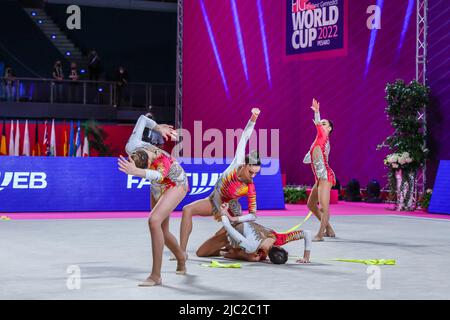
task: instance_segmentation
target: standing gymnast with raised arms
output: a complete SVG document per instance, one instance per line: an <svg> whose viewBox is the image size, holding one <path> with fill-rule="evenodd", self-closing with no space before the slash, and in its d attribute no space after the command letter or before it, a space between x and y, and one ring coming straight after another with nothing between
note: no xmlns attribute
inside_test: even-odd
<svg viewBox="0 0 450 320"><path fill-rule="evenodd" d="M237 147L234 159L229 166L222 174L217 182L213 191L209 197L194 202L184 207L181 225L180 236L180 244L185 253L190 234L192 230L192 216L214 216L216 220L221 221L220 207L224 203L228 203L228 210L232 216L238 217L240 222L251 221L256 220L256 193L253 179L261 169L261 162L257 153L255 151L245 156L245 151L247 143L253 131L257 119L260 113L259 108L252 108L252 115L245 128ZM219 255L220 249L228 243L225 229L222 228L211 238L204 243L197 251L197 256L210 256ZM238 200L242 196L247 196L249 215L242 216L242 210Z"/></svg>
<svg viewBox="0 0 450 320"><path fill-rule="evenodd" d="M330 150L329 136L333 131L333 124L330 120L320 119L320 103L314 98L312 108L315 114L314 123L317 130L317 134L315 139L304 159L304 164L310 164L315 178L315 183L308 200L308 207L321 222L320 228L313 241L323 241L323 237L335 237L335 233L329 221L329 208L331 188L336 184L335 175L328 162ZM317 203L321 204L319 210Z"/></svg>

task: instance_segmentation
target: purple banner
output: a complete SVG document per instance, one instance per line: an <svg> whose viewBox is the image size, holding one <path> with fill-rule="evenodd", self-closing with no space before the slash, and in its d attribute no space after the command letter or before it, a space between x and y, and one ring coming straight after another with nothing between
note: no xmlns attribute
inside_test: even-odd
<svg viewBox="0 0 450 320"><path fill-rule="evenodd" d="M345 50L347 26L345 22L347 13L345 4L345 0L320 1L316 0L285 0L286 4L285 10L286 28L286 55L289 56L305 54L334 50Z"/></svg>
<svg viewBox="0 0 450 320"><path fill-rule="evenodd" d="M384 90L387 82L403 79L408 82L415 78L415 55L416 49L415 6L409 6L409 1L384 1L364 0L344 1L344 25L348 25L344 37L348 37L343 49L330 50L286 56L286 5L291 2L276 0L238 0L234 1L195 0L184 2L183 83L183 127L193 134L196 122L201 121L203 130L216 129L224 133L228 129L243 128L249 119L251 107L259 107L262 111L255 127L255 135L271 144L268 155L279 152L282 173L286 174L287 183L313 185L314 177L309 166L302 163L303 158L314 140L316 131L312 121L314 116L310 107L313 98L319 99L321 106L321 117L334 121L335 129L331 137L330 165L343 186L354 177L365 187L371 179L377 179L384 187L387 173L383 161L389 150L376 151L377 147L393 130L385 114L386 103ZM199 134L192 142L192 149L195 142L204 147L211 143L210 136ZM347 54L331 58L337 51L347 49ZM258 130L268 130L267 136ZM279 130L278 139L273 131ZM380 29L371 28L378 25ZM313 58L322 55L321 59Z"/></svg>

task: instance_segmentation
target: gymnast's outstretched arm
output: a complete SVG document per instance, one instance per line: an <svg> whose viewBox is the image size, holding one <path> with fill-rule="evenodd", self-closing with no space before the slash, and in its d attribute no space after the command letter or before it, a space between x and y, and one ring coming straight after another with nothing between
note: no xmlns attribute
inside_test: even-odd
<svg viewBox="0 0 450 320"><path fill-rule="evenodd" d="M252 108L252 116L248 122L245 128L237 147L234 159L230 165L230 167L243 164L245 163L245 151L247 143L254 129L255 124L260 112L260 110L256 108Z"/></svg>
<svg viewBox="0 0 450 320"><path fill-rule="evenodd" d="M317 137L321 139L324 135L323 129L321 123L320 111L320 106L319 102L315 99L313 99L313 105L311 106L311 110L312 108L314 112L314 117L313 121L317 129ZM308 152L305 156L303 160L304 165L305 164L310 164L312 161L310 152Z"/></svg>
<svg viewBox="0 0 450 320"><path fill-rule="evenodd" d="M248 253L253 253L257 251L259 243L252 241L248 239L236 230L231 224L227 216L226 215L222 215L221 220L222 218L222 223L229 236L235 241L236 241L243 250Z"/></svg>
<svg viewBox="0 0 450 320"><path fill-rule="evenodd" d="M151 119L150 119L143 115L141 115L138 120L128 141L126 145L126 152L130 155L135 152L141 148L149 147L153 146L149 143L142 141L142 137L144 130L146 127L153 131L157 125L157 123Z"/></svg>
<svg viewBox="0 0 450 320"><path fill-rule="evenodd" d="M311 108L314 112L314 116L315 116L313 121L315 124L316 125L320 124L321 119L320 116L320 103L315 99L314 98L312 104Z"/></svg>
<svg viewBox="0 0 450 320"><path fill-rule="evenodd" d="M237 218L237 222L249 222L256 221L256 215L254 213L251 213L237 217L235 218Z"/></svg>
<svg viewBox="0 0 450 320"><path fill-rule="evenodd" d="M317 136L319 139L324 138L325 134L324 129L321 123L320 110L320 103L315 99L313 99L313 104L311 108L313 109L314 113L314 119L313 121L317 129Z"/></svg>
<svg viewBox="0 0 450 320"><path fill-rule="evenodd" d="M301 233L300 239L303 238L304 240L304 251L311 251L312 243L312 234L310 230L302 230Z"/></svg>
<svg viewBox="0 0 450 320"><path fill-rule="evenodd" d="M236 230L230 223L230 219L236 219L236 217L229 216L228 211L228 207L229 207L227 203L223 203L220 208L221 216L221 220L224 227L230 237L239 244L239 246L243 249L248 253L253 253L257 251L260 242L253 241L249 239ZM235 221L237 220L232 220Z"/></svg>
<svg viewBox="0 0 450 320"><path fill-rule="evenodd" d="M300 231L299 239L303 238L304 240L304 252L303 259L300 259L296 261L299 263L309 263L310 261L310 255L312 244L312 235L311 231L307 230L300 230L299 233Z"/></svg>
<svg viewBox="0 0 450 320"><path fill-rule="evenodd" d="M159 125L154 121L143 115L139 117L139 118L127 143L126 148L126 152L130 155L140 148L151 148L152 144L142 141L142 137L145 127L149 128L150 130L154 130L160 132L163 137L167 140L170 138L176 140L177 134L173 127L168 125L163 124Z"/></svg>

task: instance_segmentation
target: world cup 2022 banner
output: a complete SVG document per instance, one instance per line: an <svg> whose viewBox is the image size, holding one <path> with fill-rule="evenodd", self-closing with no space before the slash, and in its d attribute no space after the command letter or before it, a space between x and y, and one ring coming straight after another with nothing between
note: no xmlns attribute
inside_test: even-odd
<svg viewBox="0 0 450 320"><path fill-rule="evenodd" d="M284 0L285 4L285 25L286 59L314 59L324 57L347 55L347 7L348 5L347 0Z"/></svg>
<svg viewBox="0 0 450 320"><path fill-rule="evenodd" d="M25 212L61 212L128 211L150 211L150 190L151 186L148 180L124 174L118 170L117 158L96 157L86 158L44 157L11 157L5 156L0 158L0 213ZM189 192L181 203L177 206L176 210L181 210L183 206L197 200L205 198L213 191L215 185L221 174L228 166L227 161L220 159L208 159L213 161L205 161L201 159L193 159L181 158L180 162L187 175L189 184ZM284 198L281 177L278 160L271 159L273 167L269 168L263 163L261 173L254 178L257 194L257 209L284 209ZM242 197L240 201L243 209L247 208L247 197Z"/></svg>

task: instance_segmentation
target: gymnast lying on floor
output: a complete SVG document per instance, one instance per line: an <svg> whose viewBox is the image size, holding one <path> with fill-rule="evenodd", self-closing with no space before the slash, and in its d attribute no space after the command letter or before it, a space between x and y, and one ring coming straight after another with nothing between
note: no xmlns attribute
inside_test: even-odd
<svg viewBox="0 0 450 320"><path fill-rule="evenodd" d="M304 239L305 246L304 251L304 255L302 259L297 260L298 263L309 263L312 240L312 233L308 230L299 230L286 233L280 233L254 222L238 222L237 218L230 215L228 211L228 203L223 203L220 208L221 218L224 227L227 232L230 245L226 251L221 251L221 255L226 258L256 262L257 261L264 261L268 256L271 262L275 264L284 264L288 259L288 252L281 247L289 242Z"/></svg>

